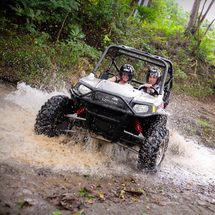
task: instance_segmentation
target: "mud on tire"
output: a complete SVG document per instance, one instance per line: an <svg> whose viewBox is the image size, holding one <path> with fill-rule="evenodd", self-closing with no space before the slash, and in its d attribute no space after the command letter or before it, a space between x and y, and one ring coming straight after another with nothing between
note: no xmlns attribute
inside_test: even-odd
<svg viewBox="0 0 215 215"><path fill-rule="evenodd" d="M47 101L41 108L36 118L36 122L34 126L35 133L38 134L42 134L46 135L50 137L57 136L65 132L64 131L64 130L69 129L71 125L69 119L64 115L68 114L72 114L74 112L73 101L69 98L66 96L60 95L58 96L54 96Z"/></svg>
<svg viewBox="0 0 215 215"><path fill-rule="evenodd" d="M151 124L146 134L146 138L142 145L140 146L138 164L138 169L141 170L143 169L151 171L156 171L164 158L167 148L169 140L169 132L167 128L166 127L167 117L165 116L156 116L156 120Z"/></svg>

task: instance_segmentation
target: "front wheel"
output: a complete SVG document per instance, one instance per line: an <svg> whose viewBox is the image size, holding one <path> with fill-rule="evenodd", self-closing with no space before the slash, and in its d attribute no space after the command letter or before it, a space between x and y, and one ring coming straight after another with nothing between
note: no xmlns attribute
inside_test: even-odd
<svg viewBox="0 0 215 215"><path fill-rule="evenodd" d="M50 137L57 136L64 133L65 131L71 128L71 123L68 117L66 117L66 114L73 114L74 112L74 108L73 101L69 98L67 96L59 95L58 96L54 96L49 99L41 108L36 118L36 122L34 126L35 133L38 134L43 134Z"/></svg>
<svg viewBox="0 0 215 215"><path fill-rule="evenodd" d="M156 171L160 166L164 158L167 148L169 140L169 132L166 126L167 117L165 116L158 116L156 120L152 124L149 129L147 133L146 138L142 145L140 146L139 155L138 165L138 169L142 170L143 169L151 171Z"/></svg>

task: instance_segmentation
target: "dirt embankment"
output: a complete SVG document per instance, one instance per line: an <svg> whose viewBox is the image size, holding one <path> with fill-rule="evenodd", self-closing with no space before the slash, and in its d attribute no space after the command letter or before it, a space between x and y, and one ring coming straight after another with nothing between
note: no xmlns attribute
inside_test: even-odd
<svg viewBox="0 0 215 215"><path fill-rule="evenodd" d="M200 101L196 98L193 98L189 96L183 95L174 95L172 98L171 104L169 105L168 110L170 114L169 118L170 126L185 136L190 138L194 138L198 140L199 144L202 144L208 147L215 148L215 96L208 98L204 100Z"/></svg>
<svg viewBox="0 0 215 215"><path fill-rule="evenodd" d="M18 86L17 90L10 86L0 83L0 127L1 131L0 136L0 214L72 214L76 212L80 214L180 214L215 214L215 172L214 168L215 158L215 151L203 146L205 142L200 142L204 139L198 132L201 128L196 121L200 116L201 111L212 124L213 120L214 106L196 101L186 97L174 97L168 109L171 114L169 124L171 136L168 150L160 171L154 175L149 175L137 171L134 156L118 146L108 144L97 147L94 142L81 143L79 138L79 144L66 137L51 138L35 135L33 131L34 119L39 108L49 97L58 93L46 93L23 84ZM185 137L179 134L185 133ZM199 140L199 145L195 140Z"/></svg>

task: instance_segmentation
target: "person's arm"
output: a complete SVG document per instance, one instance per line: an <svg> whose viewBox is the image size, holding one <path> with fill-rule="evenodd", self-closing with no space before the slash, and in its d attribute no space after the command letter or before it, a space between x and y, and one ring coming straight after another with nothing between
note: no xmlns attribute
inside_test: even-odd
<svg viewBox="0 0 215 215"><path fill-rule="evenodd" d="M120 77L116 76L114 76L108 79L108 80L113 82L117 82L119 79L118 78Z"/></svg>
<svg viewBox="0 0 215 215"><path fill-rule="evenodd" d="M143 91L149 94L154 96L157 95L158 95L160 87L159 85L155 85L153 86L152 84L146 83L142 85L138 88L140 91Z"/></svg>
<svg viewBox="0 0 215 215"><path fill-rule="evenodd" d="M110 78L107 79L110 81L115 82L116 80L116 76L114 76Z"/></svg>
<svg viewBox="0 0 215 215"><path fill-rule="evenodd" d="M152 84L146 83L142 85L144 86L143 87L149 88L152 87Z"/></svg>
<svg viewBox="0 0 215 215"><path fill-rule="evenodd" d="M154 86L150 85L152 86L147 88L147 93L149 93L149 94L154 96L159 94L159 90L160 86L158 85L152 85Z"/></svg>
<svg viewBox="0 0 215 215"><path fill-rule="evenodd" d="M139 88L138 89L142 91L146 91L147 88L149 88L153 86L150 84L148 83L143 84L143 85L139 86ZM145 89L145 90L144 90Z"/></svg>

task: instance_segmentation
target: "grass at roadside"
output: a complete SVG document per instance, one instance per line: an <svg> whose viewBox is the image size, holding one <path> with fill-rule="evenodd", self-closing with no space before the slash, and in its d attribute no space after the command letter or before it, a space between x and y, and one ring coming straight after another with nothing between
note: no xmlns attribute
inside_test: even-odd
<svg viewBox="0 0 215 215"><path fill-rule="evenodd" d="M0 43L0 76L4 78L9 79L16 81L23 81L29 84L38 86L45 85L47 86L56 84L60 81L68 78L69 79L74 76L79 74L80 70L86 70L92 69L94 62L98 59L100 52L94 48L89 46L84 43L71 41L66 43L61 42L57 43L49 43L41 37L32 37L28 35L23 35L19 36L10 34L1 38Z"/></svg>

